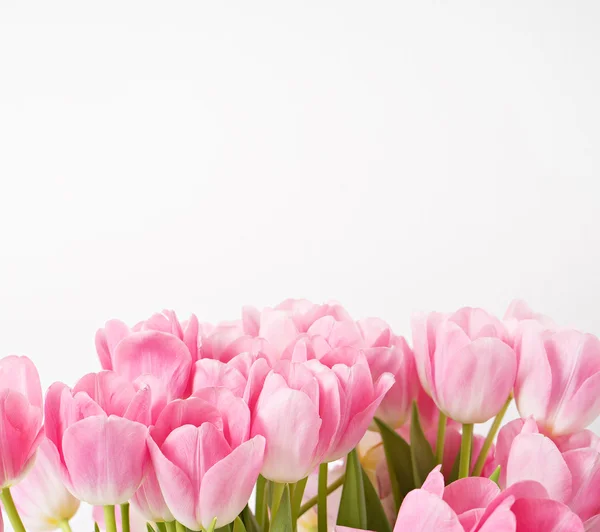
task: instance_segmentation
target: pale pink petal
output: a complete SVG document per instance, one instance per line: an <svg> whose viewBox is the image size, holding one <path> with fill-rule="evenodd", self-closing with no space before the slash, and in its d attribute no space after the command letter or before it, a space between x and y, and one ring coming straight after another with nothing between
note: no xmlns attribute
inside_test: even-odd
<svg viewBox="0 0 600 532"><path fill-rule="evenodd" d="M448 320L453 322L460 326L471 340L476 340L482 338L497 338L505 342L508 337L507 331L501 321L484 310L479 308L463 307L450 316Z"/></svg>
<svg viewBox="0 0 600 532"><path fill-rule="evenodd" d="M266 339L280 354L292 343L299 333L299 332L291 317L288 316L287 312L268 309L264 309L261 316L259 336Z"/></svg>
<svg viewBox="0 0 600 532"><path fill-rule="evenodd" d="M502 488L506 488L506 471L510 450L515 437L521 433L525 420L521 418L519 418L509 422L501 428L498 434L494 459L495 466L499 465L501 467L500 471L499 484Z"/></svg>
<svg viewBox="0 0 600 532"><path fill-rule="evenodd" d="M242 316L243 330L244 334L254 337L259 336L260 324L260 311L254 307L250 306L244 306L242 309Z"/></svg>
<svg viewBox="0 0 600 532"><path fill-rule="evenodd" d="M205 473L215 464L229 454L231 449L221 432L213 424L205 423L198 428L191 425L184 425L173 430L161 447L161 452L170 462L185 472L191 483L193 493L197 495Z"/></svg>
<svg viewBox="0 0 600 532"><path fill-rule="evenodd" d="M197 523L196 518L196 498L198 494L193 488L191 481L186 473L166 458L161 451L152 437L148 437L148 446L152 462L161 491L168 508L175 518L185 525L191 528L195 527Z"/></svg>
<svg viewBox="0 0 600 532"><path fill-rule="evenodd" d="M246 378L233 366L216 360L208 359L201 359L195 363L193 370L193 379L192 390L195 391L203 388L212 387L224 387L229 389L237 396L242 397L246 386Z"/></svg>
<svg viewBox="0 0 600 532"><path fill-rule="evenodd" d="M522 417L532 416L537 420L544 420L548 414L553 375L546 354L544 343L545 333L539 324L529 322L523 329L521 334L515 345L518 363L517 377L515 384L515 398L517 407Z"/></svg>
<svg viewBox="0 0 600 532"><path fill-rule="evenodd" d="M564 452L563 457L572 475L572 483L573 489L571 498L567 505L584 521L600 513L600 500L598 496L600 492L600 453L592 449L576 449L565 453Z"/></svg>
<svg viewBox="0 0 600 532"><path fill-rule="evenodd" d="M442 466L438 465L429 473L423 484L421 488L422 489L437 496L437 497L442 498L444 494L445 487L444 478L440 471Z"/></svg>
<svg viewBox="0 0 600 532"><path fill-rule="evenodd" d="M136 393L134 386L125 378L113 371L102 371L98 373L90 373L81 378L75 385L72 390L73 394L84 392L101 407L104 412L108 415L112 415L123 416L123 415Z"/></svg>
<svg viewBox="0 0 600 532"><path fill-rule="evenodd" d="M432 392L433 380L431 360L436 349L436 343L437 329L446 317L440 313L431 313L429 314L419 313L411 315L411 326L413 342L413 348L417 370L422 387L429 396Z"/></svg>
<svg viewBox="0 0 600 532"><path fill-rule="evenodd" d="M482 423L494 417L501 409L513 388L516 374L516 356L512 348L497 338L481 338L464 345L464 338L455 339L455 331L447 329L438 336L438 347L434 356L435 400L441 410L453 419L462 423ZM449 336L443 333L448 332Z"/></svg>
<svg viewBox="0 0 600 532"><path fill-rule="evenodd" d="M204 423L211 423L221 430L223 426L222 416L215 406L201 399L195 397L191 397L185 400L175 400L168 404L161 413L156 423L151 432L153 440L160 446L161 446L169 434L176 428L186 424L198 427Z"/></svg>
<svg viewBox="0 0 600 532"><path fill-rule="evenodd" d="M17 483L27 471L32 464L38 447L43 439L42 418L42 411L40 407L31 405L24 395L11 389L2 389L0 393L0 490Z"/></svg>
<svg viewBox="0 0 600 532"><path fill-rule="evenodd" d="M500 494L500 490L496 484L490 479L483 477L467 477L453 482L446 487L443 494L443 498L455 512L459 515L470 510L478 508L485 508Z"/></svg>
<svg viewBox="0 0 600 532"><path fill-rule="evenodd" d="M378 407L386 394L393 385L394 379L392 375L388 373L384 373L375 384L375 389L370 403L365 406L363 410L352 415L345 429L341 426L342 433L340 438L335 443L333 447L326 456L326 460L330 461L338 459L348 453L356 446L367 430Z"/></svg>
<svg viewBox="0 0 600 532"><path fill-rule="evenodd" d="M600 515L597 515L588 520L584 522L584 528L585 532L600 532Z"/></svg>
<svg viewBox="0 0 600 532"><path fill-rule="evenodd" d="M546 499L534 499L524 498L516 501L510 509L515 516L517 521L517 530L521 530L529 532L584 532L582 520L565 505L557 501Z"/></svg>
<svg viewBox="0 0 600 532"><path fill-rule="evenodd" d="M262 436L256 436L233 450L229 455L218 462L208 470L204 476L200 491L199 503L202 527L208 528L214 518L218 518L215 526L220 527L230 524L243 509L250 497L263 463L265 441ZM231 490L234 484L236 489Z"/></svg>
<svg viewBox="0 0 600 532"><path fill-rule="evenodd" d="M116 347L113 361L115 371L132 381L141 376L147 374L153 375L161 380L168 391L168 398L172 399L181 397L186 390L191 369L192 360L188 349L182 340L170 334L153 331L146 331L133 334L122 340Z"/></svg>
<svg viewBox="0 0 600 532"><path fill-rule="evenodd" d="M43 404L42 391L39 376L36 368L32 361L28 358L23 356L8 356L0 359L0 390L10 389L20 393L26 398L31 405L41 408Z"/></svg>
<svg viewBox="0 0 600 532"><path fill-rule="evenodd" d="M433 494L421 489L411 491L405 498L399 512L393 532L464 532L457 515L453 511L443 500Z"/></svg>
<svg viewBox="0 0 600 532"><path fill-rule="evenodd" d="M190 318L183 326L183 340L187 347L189 351L192 358L192 364L198 360L198 347L199 329L199 325L198 318L193 314L191 314Z"/></svg>
<svg viewBox="0 0 600 532"><path fill-rule="evenodd" d="M569 501L572 489L572 483L571 474L567 465L560 452L551 440L541 434L519 434L513 441L508 459L506 480L508 486L524 480L534 480L544 486L552 498L562 502Z"/></svg>
<svg viewBox="0 0 600 532"><path fill-rule="evenodd" d="M600 437L590 430L586 429L575 433L562 436L553 437L553 440L561 452L582 448L591 448L600 452Z"/></svg>
<svg viewBox="0 0 600 532"><path fill-rule="evenodd" d="M79 501L68 492L61 479L61 467L59 455L53 443L44 438L38 449L34 465L21 482L11 488L11 493L21 517L26 527L33 530L41 530L50 529L52 523L71 519L79 507Z"/></svg>
<svg viewBox="0 0 600 532"><path fill-rule="evenodd" d="M63 438L64 462L69 474L69 489L80 499L94 505L121 504L128 501L140 485L149 459L146 443L147 429L144 425L114 416L92 416L84 419L70 426L65 432Z"/></svg>
<svg viewBox="0 0 600 532"><path fill-rule="evenodd" d="M239 446L249 438L250 428L250 411L244 400L236 396L229 390L225 388L206 388L196 391L194 396L199 398L215 406L222 416L223 433L227 441L232 448Z"/></svg>
<svg viewBox="0 0 600 532"><path fill-rule="evenodd" d="M357 321L357 325L363 337L365 347L387 347L391 345L393 335L390 326L384 321L378 318L369 318Z"/></svg>
<svg viewBox="0 0 600 532"><path fill-rule="evenodd" d="M282 388L272 393L262 393L258 401L255 411L251 435L263 435L266 440L265 460L262 473L266 478L279 482L295 482L307 476L315 465L315 452L317 448L320 427L322 423L318 413L317 406L303 392Z"/></svg>
<svg viewBox="0 0 600 532"><path fill-rule="evenodd" d="M146 475L142 483L131 499L131 505L148 521L154 522L161 521L173 521L174 517L168 507L161 490L152 461L151 460Z"/></svg>

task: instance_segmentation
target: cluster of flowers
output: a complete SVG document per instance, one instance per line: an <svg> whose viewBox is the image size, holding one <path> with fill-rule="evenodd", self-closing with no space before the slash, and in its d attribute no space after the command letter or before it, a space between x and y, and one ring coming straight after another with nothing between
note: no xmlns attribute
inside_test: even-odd
<svg viewBox="0 0 600 532"><path fill-rule="evenodd" d="M96 335L96 349L103 371L85 375L71 388L61 382L51 385L44 400L36 368L27 357L8 356L0 361L0 499L15 531L71 529L69 523L82 501L95 506L96 530L211 531L217 528L239 532L351 529L422 532L600 531L600 439L586 428L600 413L600 340L589 334L560 328L519 301L512 303L502 321L481 309L463 308L452 314L433 313L412 317L412 347L380 319L355 320L339 305L288 299L272 309L243 308L242 319L214 326L200 323L194 315L182 323L171 310L156 314L132 327L111 319ZM503 418L513 397L521 417L502 426ZM486 437L474 433L473 425L494 419Z"/></svg>

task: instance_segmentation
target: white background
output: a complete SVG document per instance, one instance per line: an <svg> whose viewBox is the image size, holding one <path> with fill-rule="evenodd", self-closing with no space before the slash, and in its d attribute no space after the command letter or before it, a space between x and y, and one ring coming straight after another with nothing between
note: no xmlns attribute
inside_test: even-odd
<svg viewBox="0 0 600 532"><path fill-rule="evenodd" d="M512 297L521 297L560 323L600 334L598 305L600 300L598 182L600 170L600 3L592 1L415 2L168 2L55 2L31 3L3 0L0 8L0 354L28 354L37 364L45 387L59 378L72 385L81 374L98 369L93 343L94 331L112 316L132 323L166 306L210 322L237 317L242 304L271 305L287 297L340 301L357 317L376 315L388 320L398 332L407 332L410 312L417 309L452 310L468 303L502 314ZM83 519L74 530L91 530Z"/></svg>

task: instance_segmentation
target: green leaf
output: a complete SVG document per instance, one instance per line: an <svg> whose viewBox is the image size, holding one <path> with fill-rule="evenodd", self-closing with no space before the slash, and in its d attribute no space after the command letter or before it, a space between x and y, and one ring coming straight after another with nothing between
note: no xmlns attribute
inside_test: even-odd
<svg viewBox="0 0 600 532"><path fill-rule="evenodd" d="M246 532L246 529L243 522L242 521L239 516L235 519L233 526L233 532Z"/></svg>
<svg viewBox="0 0 600 532"><path fill-rule="evenodd" d="M366 529L367 525L367 519L365 495L362 469L359 463L358 456L355 449L348 454L346 465L345 481L343 487L337 520L337 525L353 528L362 529Z"/></svg>
<svg viewBox="0 0 600 532"><path fill-rule="evenodd" d="M94 531L96 532L100 532L100 531L99 527L97 523L95 523L94 526Z"/></svg>
<svg viewBox="0 0 600 532"><path fill-rule="evenodd" d="M156 532L154 528L149 524L151 523L147 523L147 532Z"/></svg>
<svg viewBox="0 0 600 532"><path fill-rule="evenodd" d="M501 465L498 465L494 471L490 476L489 478L497 484L499 485L499 478L501 470Z"/></svg>
<svg viewBox="0 0 600 532"><path fill-rule="evenodd" d="M293 528L291 508L290 492L289 485L286 484L283 491L280 502L270 528L270 532L293 532Z"/></svg>
<svg viewBox="0 0 600 532"><path fill-rule="evenodd" d="M377 492L371 482L364 469L362 470L367 517L367 529L372 531L383 532L392 532L392 528L388 520Z"/></svg>
<svg viewBox="0 0 600 532"><path fill-rule="evenodd" d="M256 518L250 509L248 505L246 505L241 514L241 518L247 532L261 532Z"/></svg>
<svg viewBox="0 0 600 532"><path fill-rule="evenodd" d="M435 456L427 439L424 434L420 423L418 409L415 401L413 403L410 431L411 451L413 475L416 488L420 488L425 480L428 474L432 471L436 464Z"/></svg>
<svg viewBox="0 0 600 532"><path fill-rule="evenodd" d="M405 495L415 487L413 476L411 450L409 445L403 438L387 425L375 417L375 421L379 429L381 435L387 462L396 509L397 511Z"/></svg>

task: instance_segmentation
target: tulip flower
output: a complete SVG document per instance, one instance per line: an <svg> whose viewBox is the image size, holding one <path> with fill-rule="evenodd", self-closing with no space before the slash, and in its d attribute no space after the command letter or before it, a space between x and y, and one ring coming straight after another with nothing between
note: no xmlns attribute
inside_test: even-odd
<svg viewBox="0 0 600 532"><path fill-rule="evenodd" d="M600 395L597 391L600 387L600 340L591 334L586 334L573 330L562 330L555 332L542 329L539 324L530 323L523 330L516 344L518 359L518 372L515 388L515 397L518 410L522 417L533 416L542 430L549 435L559 436L581 431L600 415Z"/></svg>
<svg viewBox="0 0 600 532"><path fill-rule="evenodd" d="M394 382L393 375L384 372L374 385L364 354L354 351L343 350L336 353L340 360L331 369L317 360L310 360L304 364L281 360L267 376L253 412L252 435L261 435L265 437L267 444L262 474L267 478L279 482L295 482L305 477L322 462L328 462L341 458L357 445L369 426L375 411ZM347 364L341 363L345 357Z"/></svg>
<svg viewBox="0 0 600 532"><path fill-rule="evenodd" d="M131 499L131 506L143 517L145 521L156 522L168 522L176 520L168 507L161 490L152 461L150 461L144 480Z"/></svg>
<svg viewBox="0 0 600 532"><path fill-rule="evenodd" d="M11 490L17 508L24 524L27 528L35 531L54 530L60 527L61 523L68 522L78 510L80 502L66 488L61 479L61 467L59 454L52 442L44 438L39 447L34 465L23 480Z"/></svg>
<svg viewBox="0 0 600 532"><path fill-rule="evenodd" d="M181 341L189 354L190 364L198 360L198 347L200 326L197 318L193 313L188 321L180 323L174 311L164 310L163 313L154 314L148 319L137 324L131 329L124 323L119 320L109 320L104 327L97 331L95 340L97 353L103 369L110 370L115 369L115 355L118 344L126 338L136 333L152 331L162 333L160 345L145 346L150 349L182 350L178 342L169 342L165 340L163 335L170 336Z"/></svg>
<svg viewBox="0 0 600 532"><path fill-rule="evenodd" d="M18 483L33 463L37 449L43 439L42 420L42 393L39 377L36 369L32 362L26 357L9 356L0 360L0 489L4 489Z"/></svg>
<svg viewBox="0 0 600 532"><path fill-rule="evenodd" d="M449 417L463 424L483 423L496 415L503 407L512 390L516 374L516 354L507 343L507 333L501 322L480 309L464 308L447 317L437 314L412 318L415 355L419 376L424 389L429 393L440 410Z"/></svg>
<svg viewBox="0 0 600 532"><path fill-rule="evenodd" d="M74 392L61 383L55 383L49 389L45 404L46 434L55 446L60 457L63 480L69 491L81 500L94 505L114 505L126 503L133 495L142 482L149 458L146 442L148 428L139 422L112 414L108 415L101 405L108 409L122 404L120 399L114 402L103 394L99 405L84 391ZM143 409L137 404L133 408L135 418Z"/></svg>
<svg viewBox="0 0 600 532"><path fill-rule="evenodd" d="M217 528L231 523L247 503L263 463L265 441L261 435L248 439L250 426L250 412L245 402L225 388L206 388L196 392L200 397L193 396L185 400L176 400L168 404L151 430L148 442L154 468L164 500L177 521L194 530L209 527L215 518Z"/></svg>
<svg viewBox="0 0 600 532"><path fill-rule="evenodd" d="M522 328L530 321L534 321L542 325L548 329L556 329L556 325L548 316L535 312L522 300L515 299L511 303L506 311L503 320L505 326L512 346L520 334Z"/></svg>

